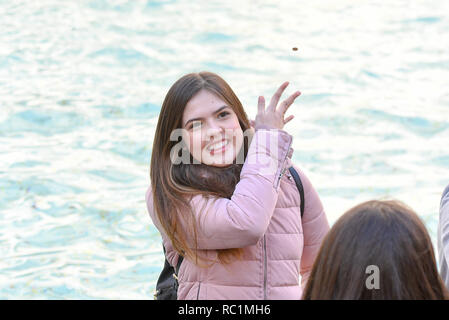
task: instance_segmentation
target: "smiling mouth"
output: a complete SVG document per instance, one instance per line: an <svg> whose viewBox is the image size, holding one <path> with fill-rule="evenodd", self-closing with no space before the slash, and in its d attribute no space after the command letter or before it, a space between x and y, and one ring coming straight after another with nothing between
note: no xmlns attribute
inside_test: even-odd
<svg viewBox="0 0 449 320"><path fill-rule="evenodd" d="M227 145L229 145L229 139L224 139L212 145L207 148L211 155L222 152L226 149Z"/></svg>

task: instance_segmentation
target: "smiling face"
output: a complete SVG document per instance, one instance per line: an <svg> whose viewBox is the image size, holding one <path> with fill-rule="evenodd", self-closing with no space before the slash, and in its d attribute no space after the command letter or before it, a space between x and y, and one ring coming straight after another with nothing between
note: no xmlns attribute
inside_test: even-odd
<svg viewBox="0 0 449 320"><path fill-rule="evenodd" d="M242 146L243 140L243 132L236 114L228 104L216 95L208 90L202 89L188 101L183 113L182 122L182 128L185 129L183 138L189 151L195 159L204 164L219 167L225 167L232 164Z"/></svg>

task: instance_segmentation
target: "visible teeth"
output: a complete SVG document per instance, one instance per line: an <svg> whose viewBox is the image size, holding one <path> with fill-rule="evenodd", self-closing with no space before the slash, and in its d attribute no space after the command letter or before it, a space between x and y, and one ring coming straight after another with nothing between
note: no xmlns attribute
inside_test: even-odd
<svg viewBox="0 0 449 320"><path fill-rule="evenodd" d="M212 151L213 150L222 148L223 146L228 144L229 142L229 140L225 140L227 141L222 141L215 144L209 147L208 148L209 151Z"/></svg>

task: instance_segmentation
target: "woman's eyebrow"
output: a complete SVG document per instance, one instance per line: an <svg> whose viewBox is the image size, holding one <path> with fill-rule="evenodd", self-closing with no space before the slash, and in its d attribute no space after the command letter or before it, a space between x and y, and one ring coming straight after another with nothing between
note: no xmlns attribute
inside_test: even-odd
<svg viewBox="0 0 449 320"><path fill-rule="evenodd" d="M204 118L199 117L197 118L193 118L187 121L184 125L184 127L187 126L188 123L194 121L198 120L202 120ZM220 111L226 108L229 108L227 107L229 106L225 105L221 107L212 113L212 115L219 113Z"/></svg>

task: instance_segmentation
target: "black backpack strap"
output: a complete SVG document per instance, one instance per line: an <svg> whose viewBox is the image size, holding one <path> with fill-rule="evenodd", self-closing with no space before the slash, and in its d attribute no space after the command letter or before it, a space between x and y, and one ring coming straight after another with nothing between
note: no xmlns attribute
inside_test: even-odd
<svg viewBox="0 0 449 320"><path fill-rule="evenodd" d="M177 264L175 269L174 269L176 277L178 275L181 265L181 264L183 260L183 256L181 255L179 255ZM163 247L164 255L166 258L166 250L164 244Z"/></svg>
<svg viewBox="0 0 449 320"><path fill-rule="evenodd" d="M176 275L180 274L179 273L179 269L180 271L181 264L183 260L183 256L181 255L179 255L177 265L175 271Z"/></svg>
<svg viewBox="0 0 449 320"><path fill-rule="evenodd" d="M161 272L157 281L156 287L156 291L153 297L157 300L177 300L178 278L177 274L181 265L182 260L183 260L182 256L179 256L176 268L170 265L167 259L165 246L163 244L163 249L165 258L163 270Z"/></svg>
<svg viewBox="0 0 449 320"><path fill-rule="evenodd" d="M300 201L301 199L300 205L301 217L303 217L304 212L305 200L304 193L304 189L299 175L296 171L293 166L289 168L289 170L294 179L300 194Z"/></svg>

